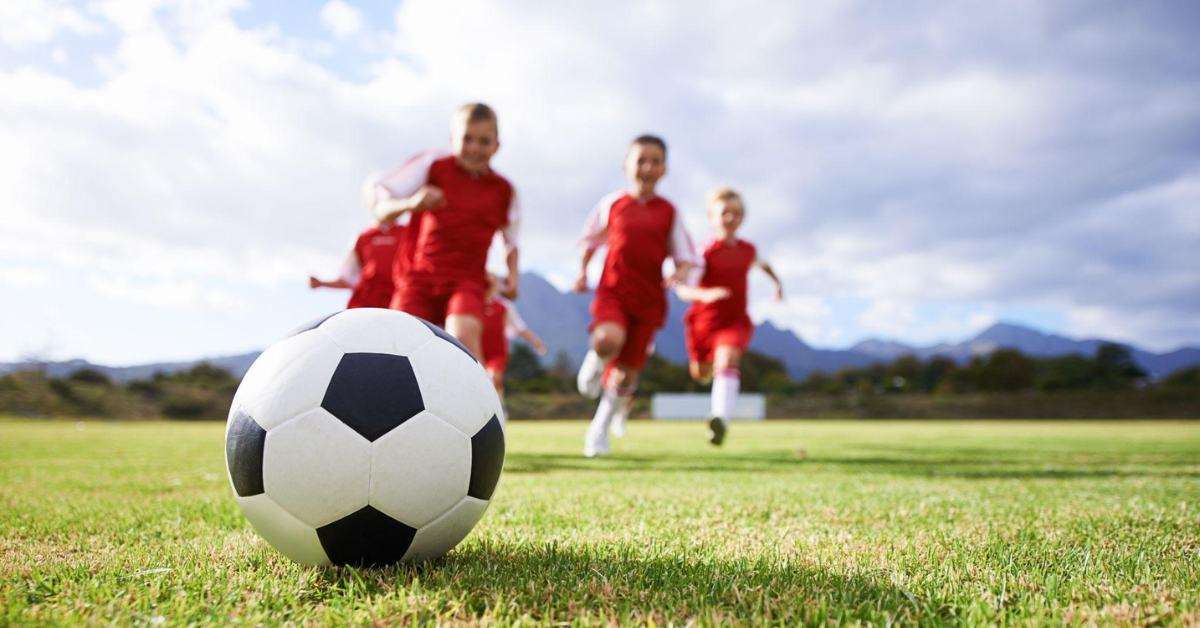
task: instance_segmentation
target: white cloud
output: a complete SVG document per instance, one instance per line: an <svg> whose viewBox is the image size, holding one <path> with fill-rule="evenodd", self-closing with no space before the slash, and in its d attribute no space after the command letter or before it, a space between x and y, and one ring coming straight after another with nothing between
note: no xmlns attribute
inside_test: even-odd
<svg viewBox="0 0 1200 628"><path fill-rule="evenodd" d="M746 233L784 276L791 298L780 306L755 291L754 314L798 330L813 344L848 344L867 332L914 341L976 331L1000 310L989 304L1024 304L1066 312L1077 334L1116 333L1158 346L1200 339L1189 294L1200 293L1197 154L1179 133L1200 123L1200 93L1194 73L1146 82L1147 67L1168 74L1178 53L1169 23L1109 24L1127 48L1155 61L1129 70L1126 58L1056 32L1064 18L1033 2L1016 21L1002 10L940 8L901 17L884 10L856 16L841 3L718 5L705 10L667 3L639 6L637 18L601 5L498 6L481 0L457 4L412 0L401 3L387 44L326 48L357 57L355 68L321 65L334 57L274 26L241 27L230 14L256 8L244 2L109 1L83 11L52 3L4 3L2 11L36 14L21 46L91 29L106 19L119 34L115 49L96 60L104 80L89 88L32 68L0 72L0 201L7 227L0 235L0 268L46 268L47 281L93 269L84 288L105 299L216 311L236 297L298 285L307 271L330 269L365 218L356 196L362 177L446 138L448 112L462 101L484 99L500 111L502 145L496 165L516 183L526 211L523 260L559 283L574 275L572 242L590 205L622 181L618 166L628 138L644 130L663 132L671 143L671 173L663 184L699 240L708 232L699 203L708 188L729 182L744 189L751 208ZM320 20L336 36L378 42L356 7L334 0L321 7ZM246 305L250 315L284 328L291 314L267 303ZM866 312L841 312L846 301L865 303ZM5 19L0 34L5 39L19 21ZM86 59L72 48L67 65Z"/></svg>
<svg viewBox="0 0 1200 628"><path fill-rule="evenodd" d="M23 0L0 3L0 43L18 49L49 42L63 33L69 33L78 35L94 33L101 29L97 23L82 12L66 3L53 0Z"/></svg>
<svg viewBox="0 0 1200 628"><path fill-rule="evenodd" d="M319 15L324 26L339 39L346 39L360 32L363 27L363 17L359 10L342 0L331 0L321 7Z"/></svg>

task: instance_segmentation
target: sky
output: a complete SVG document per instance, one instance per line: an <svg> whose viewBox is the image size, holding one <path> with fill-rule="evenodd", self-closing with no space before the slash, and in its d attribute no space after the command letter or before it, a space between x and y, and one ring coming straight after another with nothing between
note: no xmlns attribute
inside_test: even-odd
<svg viewBox="0 0 1200 628"><path fill-rule="evenodd" d="M493 165L514 183L522 200L522 265L566 288L576 267L574 241L597 199L624 184L620 166L628 140L643 131L661 134L670 144L669 173L661 186L699 242L710 237L702 203L706 190L726 183L742 190L749 210L743 234L782 275L788 299L775 303L764 275L752 277L752 315L793 330L813 346L839 348L873 336L918 344L960 340L1002 319L1073 337L1105 337L1160 351L1200 343L1200 54L1200 4L1189 2L711 2L564 3L412 0L400 2L86 0L0 2L0 359L81 357L113 365L217 355L260 349L299 324L341 307L345 294L308 290L308 273L332 274L368 218L358 193L364 178L419 151L448 145L450 112L462 102L484 100L500 115L501 148Z"/></svg>

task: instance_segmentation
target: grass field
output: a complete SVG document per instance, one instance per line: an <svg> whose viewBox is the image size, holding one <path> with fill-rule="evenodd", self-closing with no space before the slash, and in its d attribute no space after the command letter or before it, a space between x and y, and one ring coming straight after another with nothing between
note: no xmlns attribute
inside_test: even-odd
<svg viewBox="0 0 1200 628"><path fill-rule="evenodd" d="M493 506L470 537L442 561L384 569L306 568L290 563L256 536L238 510L224 475L222 425L213 423L0 422L0 623L355 623L424 620L458 622L815 623L1200 623L1200 423L932 422L777 422L736 426L728 446L716 451L703 442L700 424L635 423L609 459L585 461L577 455L584 423L512 423L506 467Z"/></svg>

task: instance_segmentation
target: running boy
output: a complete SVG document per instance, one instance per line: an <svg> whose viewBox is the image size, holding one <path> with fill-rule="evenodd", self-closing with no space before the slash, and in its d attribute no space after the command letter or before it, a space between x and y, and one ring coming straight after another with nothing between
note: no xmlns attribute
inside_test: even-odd
<svg viewBox="0 0 1200 628"><path fill-rule="evenodd" d="M712 382L711 396L710 443L720 446L724 440L740 387L739 361L753 334L754 326L747 312L747 274L752 267L761 268L775 284L776 299L783 300L783 287L770 265L759 258L753 245L735 236L744 219L745 207L741 196L731 188L721 187L708 195L708 215L716 237L703 252L703 269L697 285L680 284L674 288L681 299L693 302L685 316L685 335L691 377L702 383Z"/></svg>
<svg viewBox="0 0 1200 628"><path fill-rule="evenodd" d="M509 356L509 343L511 339L520 338L528 342L539 355L545 355L547 350L541 338L530 330L511 301L496 292L498 279L490 288L483 307L483 320L482 347L483 363L502 401L504 396L504 378Z"/></svg>
<svg viewBox="0 0 1200 628"><path fill-rule="evenodd" d="M393 296L393 266L399 246L404 236L405 228L388 220L364 231L359 235L343 263L337 279L333 280L323 280L314 276L309 277L310 288L336 288L353 290L346 308L370 307L387 308Z"/></svg>
<svg viewBox="0 0 1200 628"><path fill-rule="evenodd" d="M590 457L608 453L608 431L614 412L636 389L638 375L646 361L648 348L658 330L664 324L667 310L665 285L680 280L699 262L681 218L672 204L655 193L657 183L666 173L667 144L658 136L644 135L633 139L623 164L629 188L604 197L593 210L587 221L583 237L584 249L575 289L581 292L588 291L587 267L596 250L603 245L609 247L591 307L590 349L581 366L577 379L579 391L586 396L600 399L595 415L585 437L584 455ZM663 262L671 256L675 269L670 281L664 282ZM612 376L605 378L604 372L611 363Z"/></svg>
<svg viewBox="0 0 1200 628"><path fill-rule="evenodd" d="M505 292L516 296L518 275L518 205L514 187L489 165L499 147L497 118L493 110L482 102L461 106L452 119L452 152L426 151L379 179L370 206L382 222L411 212L404 255L397 256L396 273L403 277L390 306L443 326L477 357L482 357L481 339L484 296L487 288L486 262L488 251L497 231L501 234L506 250L507 275L503 281Z"/></svg>

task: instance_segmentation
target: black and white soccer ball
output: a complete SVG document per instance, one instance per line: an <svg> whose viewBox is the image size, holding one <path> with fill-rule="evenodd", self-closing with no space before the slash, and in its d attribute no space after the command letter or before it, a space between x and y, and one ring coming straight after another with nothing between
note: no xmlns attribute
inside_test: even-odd
<svg viewBox="0 0 1200 628"><path fill-rule="evenodd" d="M396 311L364 308L342 311L269 347L251 366L233 398L226 433L226 463L238 504L255 529L280 552L303 564L385 565L402 560L432 558L446 553L466 536L485 512L500 476L505 453L501 402L484 370L457 340L427 321Z"/></svg>

